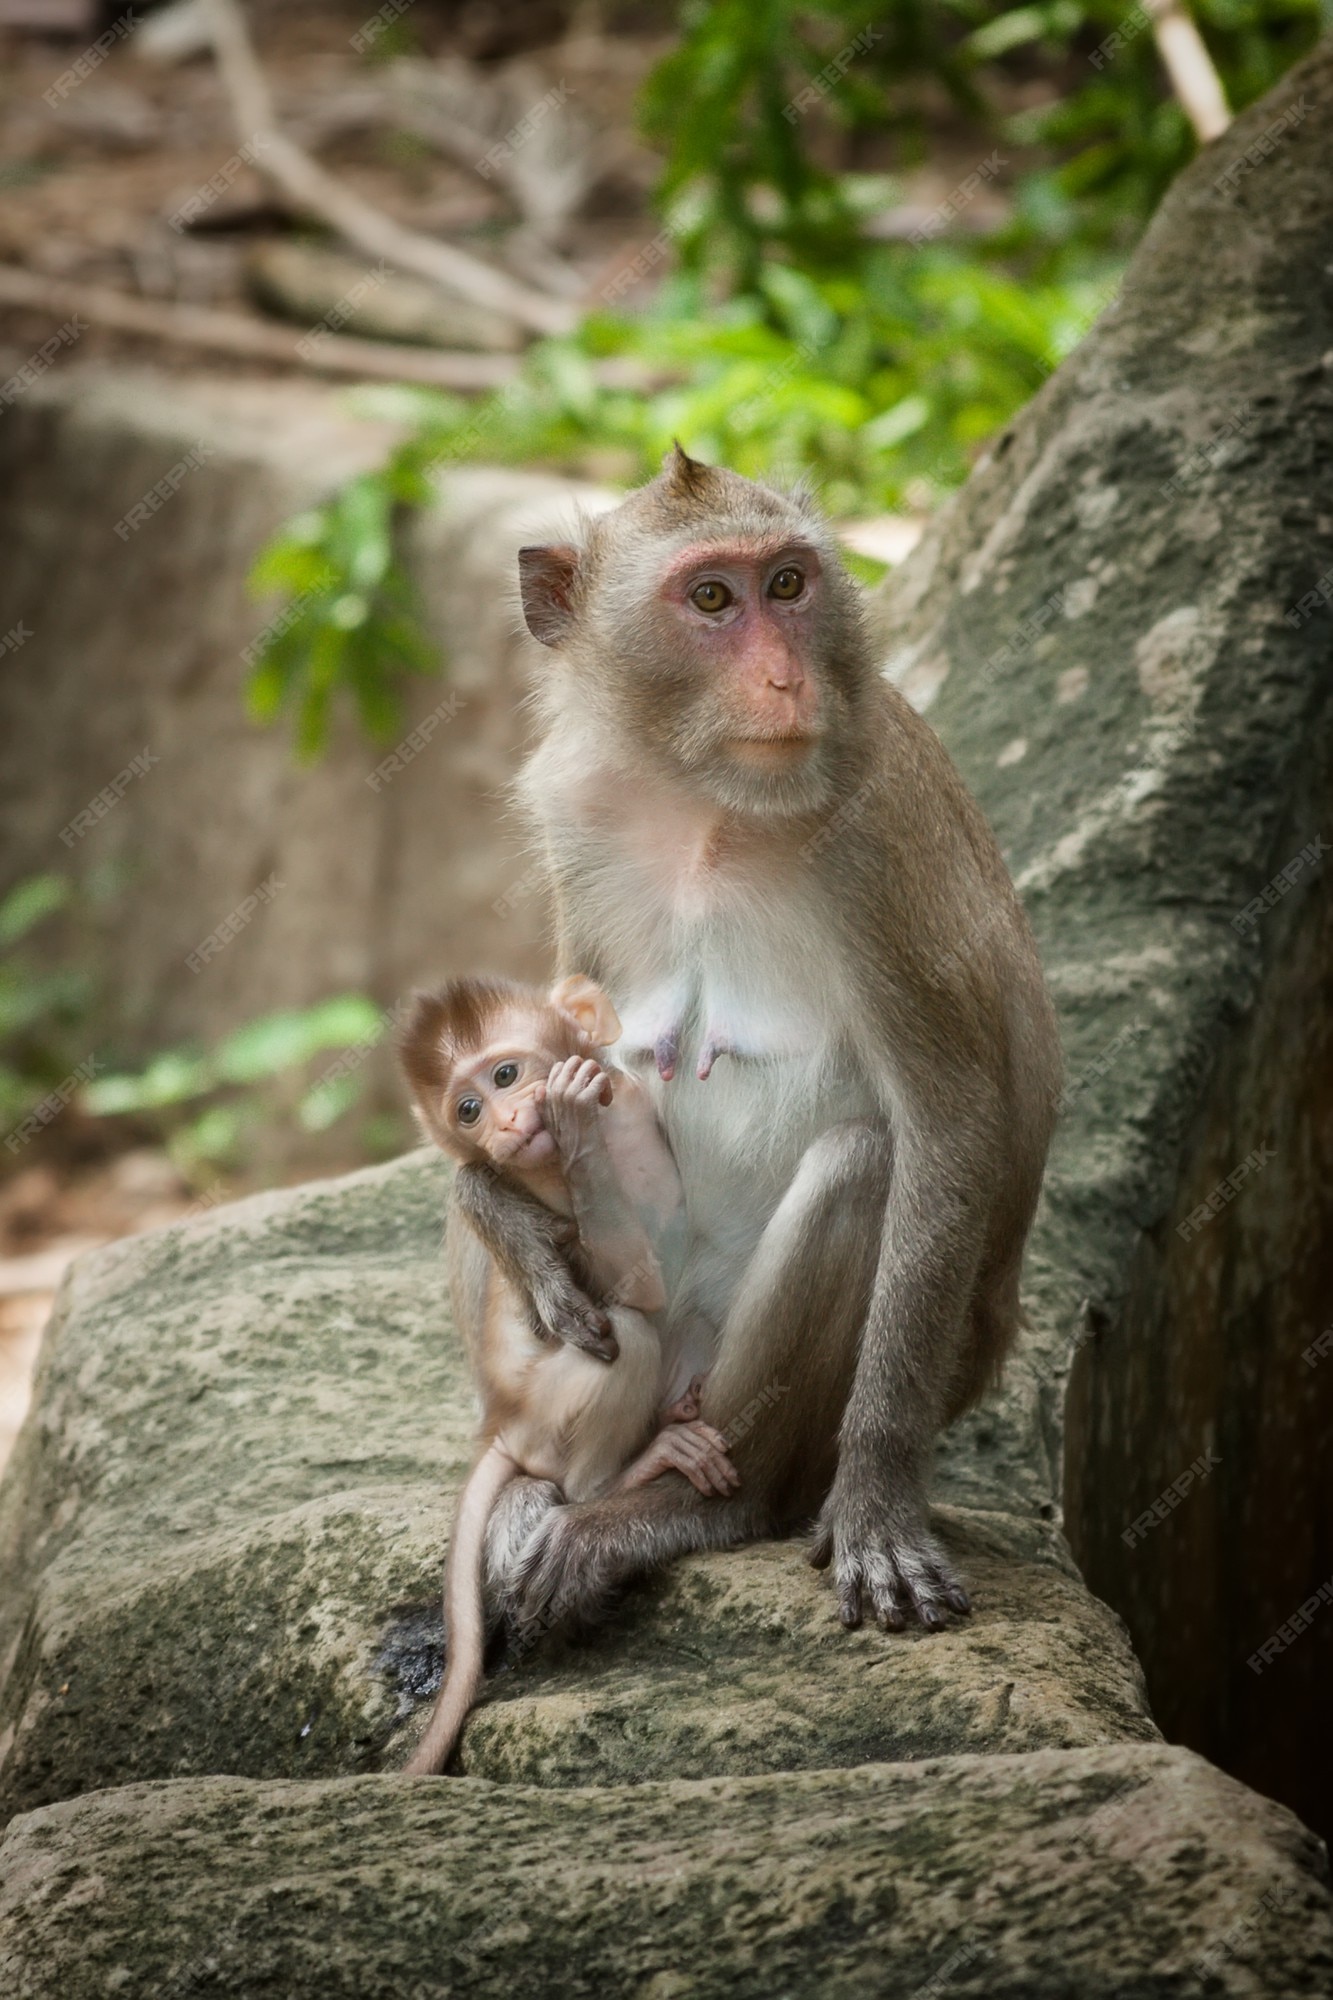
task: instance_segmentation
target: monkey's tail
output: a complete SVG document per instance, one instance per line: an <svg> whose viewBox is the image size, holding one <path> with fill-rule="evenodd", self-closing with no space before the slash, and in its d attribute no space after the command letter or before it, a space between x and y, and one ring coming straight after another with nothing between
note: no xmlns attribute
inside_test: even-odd
<svg viewBox="0 0 1333 2000"><path fill-rule="evenodd" d="M498 1439L490 1444L469 1475L459 1501L447 1563L444 1598L447 1651L446 1673L421 1742L404 1770L409 1775L442 1774L482 1684L485 1635L482 1572L486 1527L501 1492L520 1468Z"/></svg>

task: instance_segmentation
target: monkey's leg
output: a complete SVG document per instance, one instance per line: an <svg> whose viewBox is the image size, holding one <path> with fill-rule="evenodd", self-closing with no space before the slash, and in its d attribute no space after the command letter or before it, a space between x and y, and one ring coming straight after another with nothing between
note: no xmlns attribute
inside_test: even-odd
<svg viewBox="0 0 1333 2000"><path fill-rule="evenodd" d="M453 1203L528 1305L539 1336L583 1349L608 1362L618 1353L608 1314L593 1304L574 1279L564 1254L577 1233L574 1225L482 1166L461 1166L454 1175Z"/></svg>
<svg viewBox="0 0 1333 2000"><path fill-rule="evenodd" d="M510 1616L521 1629L591 1619L627 1580L691 1549L728 1546L780 1530L813 1513L828 1490L836 1466L838 1426L852 1383L879 1251L893 1153L885 1127L860 1121L836 1126L811 1144L758 1244L728 1313L717 1361L704 1387L703 1418L726 1438L742 1487L730 1498L704 1497L676 1473L581 1506L556 1508L542 1520L519 1560L509 1600Z"/></svg>
<svg viewBox="0 0 1333 2000"><path fill-rule="evenodd" d="M521 1551L548 1512L560 1504L562 1497L559 1487L552 1481L519 1476L503 1490L487 1524L484 1551L483 1585L488 1618L499 1620L503 1597Z"/></svg>

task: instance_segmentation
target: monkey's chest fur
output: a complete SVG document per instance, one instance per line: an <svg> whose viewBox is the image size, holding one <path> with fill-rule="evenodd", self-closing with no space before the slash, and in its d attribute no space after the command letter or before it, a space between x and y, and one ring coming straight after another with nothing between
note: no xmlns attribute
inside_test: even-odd
<svg viewBox="0 0 1333 2000"><path fill-rule="evenodd" d="M573 810L558 814L547 832L566 917L561 944L566 969L585 971L606 985L623 1023L617 1058L646 1084L666 1132L684 1185L687 1221L677 1269L663 1269L673 1317L696 1310L719 1323L754 1247L813 1139L841 1120L881 1112L869 1078L845 1038L852 986L811 873L798 865L779 829L753 831L742 843L718 835L705 817L665 805L660 798L626 799L622 786L619 809L589 821Z"/></svg>

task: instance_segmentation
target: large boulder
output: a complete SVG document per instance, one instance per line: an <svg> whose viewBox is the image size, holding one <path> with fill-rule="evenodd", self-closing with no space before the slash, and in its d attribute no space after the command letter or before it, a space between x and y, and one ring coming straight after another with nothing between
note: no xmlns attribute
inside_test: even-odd
<svg viewBox="0 0 1333 2000"><path fill-rule="evenodd" d="M258 549L280 523L383 455L393 432L347 412L334 392L285 383L155 377L70 360L41 377L0 419L0 632L25 635L0 672L0 890L53 867L101 888L72 939L68 922L50 941L98 975L98 1049L147 1052L351 988L389 1004L417 979L483 964L522 978L541 969L545 916L524 850L503 823L502 797L527 738L521 650L509 579L519 544L551 530L575 500L596 507L604 496L545 474L458 467L441 484L440 505L416 520L407 559L442 675L409 681L399 739L372 747L346 712L337 713L327 756L311 768L293 763L291 726L263 729L246 716L247 653L276 610L249 597L245 578ZM238 909L249 913L226 948L187 970L190 955ZM159 509L117 535L142 497L166 487Z"/></svg>
<svg viewBox="0 0 1333 2000"><path fill-rule="evenodd" d="M427 1996L645 1996L647 2000L771 2000L774 1994L848 2000L860 1995L984 1996L984 2000L1161 2000L1162 1995L1319 1996L1328 1992L1327 1911L1313 1839L1290 1816L1185 1751L1121 1748L970 1757L752 1778L676 1779L557 1792L523 1785L349 1778L312 1784L217 1777L97 1792L16 1821L5 1844L0 1926L9 1994L87 2000L108 1994L155 2000L269 1993L296 2000L427 2000Z"/></svg>
<svg viewBox="0 0 1333 2000"><path fill-rule="evenodd" d="M1234 1685L1247 1672L1276 1716L1323 1657L1317 1531L1324 1473L1306 1375L1318 1383L1319 1226L1327 1221L1326 1079L1282 1066L1286 1043L1314 1062L1333 926L1319 834L1333 733L1317 473L1333 465L1333 333L1316 275L1333 259L1333 55L1325 49L1196 163L1167 201L1110 316L1015 425L880 602L891 666L929 710L998 829L1037 926L1062 1017L1071 1086L1026 1274L1030 1329L1003 1392L941 1443L938 1520L976 1591L975 1618L936 1636L839 1632L826 1590L789 1542L693 1559L631 1595L593 1644L541 1647L499 1675L464 1735L461 1779L395 1778L438 1671L437 1567L470 1430L463 1366L445 1316L437 1235L445 1169L429 1158L247 1203L100 1254L75 1267L57 1304L31 1416L0 1499L0 1794L14 1818L1 1846L0 1963L18 1994L897 1993L1298 1996L1328 1990L1333 1944L1325 1854L1293 1814L1160 1738L1122 1629L1071 1564L1060 1510L1094 1579L1128 1611L1165 1713L1186 1681L1210 1747L1309 1812L1277 1731L1238 1735Z"/></svg>
<svg viewBox="0 0 1333 2000"><path fill-rule="evenodd" d="M473 1406L445 1310L439 1228L446 1168L424 1154L336 1182L253 1199L82 1260L65 1287L6 1495L0 1623L0 1805L6 1813L128 1780L218 1772L297 1777L393 1768L404 1759L415 1709L439 1668L438 1576L453 1495L467 1468ZM846 1639L829 1616L827 1590L791 1544L698 1557L665 1573L588 1646L541 1649L505 1676L467 1731L461 1768L480 1777L562 1786L668 1776L766 1772L965 1750L1018 1750L1155 1740L1136 1667L1117 1621L1082 1588L1057 1531L1005 1489L998 1467L988 1508L949 1507L943 1523L980 1595L977 1617L932 1640L897 1641L870 1628Z"/></svg>
<svg viewBox="0 0 1333 2000"><path fill-rule="evenodd" d="M1028 1284L1042 1301L1030 1358L1062 1453L1066 1526L1085 1575L1127 1619L1162 1726L1333 1831L1333 1743L1320 1719L1333 1669L1329 1520L1333 1515L1333 1274L1328 1251L1333 1180L1333 646L1330 642L1333 499L1333 49L1327 44L1199 160L1172 191L1104 319L993 450L877 607L893 668L939 728L995 827L1035 926L1059 1009L1070 1085Z"/></svg>

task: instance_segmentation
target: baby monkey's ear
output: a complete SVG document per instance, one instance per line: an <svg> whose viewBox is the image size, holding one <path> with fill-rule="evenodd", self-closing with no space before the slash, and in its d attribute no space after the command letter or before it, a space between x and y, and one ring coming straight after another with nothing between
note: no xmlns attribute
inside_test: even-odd
<svg viewBox="0 0 1333 2000"><path fill-rule="evenodd" d="M618 1016L608 996L595 982L583 975L570 975L552 988L549 998L552 1005L570 1018L595 1047L602 1048L612 1045L620 1038L622 1031Z"/></svg>

